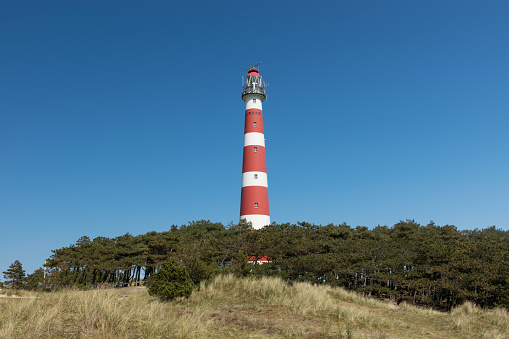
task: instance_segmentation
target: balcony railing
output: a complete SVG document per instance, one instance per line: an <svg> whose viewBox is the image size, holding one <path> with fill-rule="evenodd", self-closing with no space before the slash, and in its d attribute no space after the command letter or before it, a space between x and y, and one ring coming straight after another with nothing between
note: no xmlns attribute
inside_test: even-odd
<svg viewBox="0 0 509 339"><path fill-rule="evenodd" d="M243 88L242 93L242 97L249 94L257 94L263 96L264 100L265 98L265 91L263 87L259 86L251 87L253 86L247 86Z"/></svg>

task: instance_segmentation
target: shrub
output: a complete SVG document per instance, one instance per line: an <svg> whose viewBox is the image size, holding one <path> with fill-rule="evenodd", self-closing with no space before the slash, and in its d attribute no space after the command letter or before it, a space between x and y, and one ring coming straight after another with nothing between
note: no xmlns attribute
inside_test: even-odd
<svg viewBox="0 0 509 339"><path fill-rule="evenodd" d="M189 277L195 285L199 285L201 281L210 279L214 273L214 269L210 266L209 266L202 260L195 257L185 261L185 268L188 273Z"/></svg>
<svg viewBox="0 0 509 339"><path fill-rule="evenodd" d="M177 297L188 297L192 294L193 285L184 266L173 258L171 260L163 264L161 268L154 274L150 281L150 286L148 291L150 295L155 295L167 300L171 300Z"/></svg>

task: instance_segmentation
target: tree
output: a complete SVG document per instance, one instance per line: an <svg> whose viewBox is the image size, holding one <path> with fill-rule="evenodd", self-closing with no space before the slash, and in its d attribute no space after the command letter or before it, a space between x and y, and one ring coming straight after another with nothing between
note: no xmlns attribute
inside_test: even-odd
<svg viewBox="0 0 509 339"><path fill-rule="evenodd" d="M253 230L250 223L229 224L226 228L221 224L206 220L194 221L180 227L173 225L168 232L151 232L137 236L127 234L113 238L98 237L91 241L86 235L70 246L55 250L44 266L48 268L44 285L39 283L42 272L38 271L26 279L25 288L37 286L53 289L69 286L95 286L102 284L121 286L141 283L143 270L147 286L159 267L171 258L184 265L188 277L196 286L202 281L222 272L229 272L242 276L281 276L286 282L300 281L344 287L368 295L448 309L467 299L483 307L509 306L509 232L491 227L483 230L459 231L452 225L439 226L432 222L424 226L409 218L390 227L380 225L372 229L365 226L351 227L346 224L320 226L305 222L268 225L260 230ZM262 265L250 265L247 258L269 256L272 262Z"/></svg>
<svg viewBox="0 0 509 339"><path fill-rule="evenodd" d="M36 270L33 273L28 275L26 279L26 288L29 290L38 290L43 289L44 281L44 268L40 268Z"/></svg>
<svg viewBox="0 0 509 339"><path fill-rule="evenodd" d="M150 295L155 295L167 300L171 300L177 297L188 297L192 294L193 284L184 266L174 259L170 259L169 261L164 263L160 269L154 274L150 281L150 286L148 291Z"/></svg>
<svg viewBox="0 0 509 339"><path fill-rule="evenodd" d="M6 280L4 284L9 287L16 289L20 289L24 288L26 279L25 275L25 271L23 270L21 262L17 260L10 265L8 270L3 273Z"/></svg>

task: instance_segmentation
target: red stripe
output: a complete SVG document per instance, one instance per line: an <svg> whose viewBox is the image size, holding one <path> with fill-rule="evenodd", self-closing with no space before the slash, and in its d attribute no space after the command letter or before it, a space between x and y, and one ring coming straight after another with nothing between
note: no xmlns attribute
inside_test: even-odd
<svg viewBox="0 0 509 339"><path fill-rule="evenodd" d="M240 215L251 215L255 214L260 215L269 215L268 191L267 187L257 186L248 186L242 187L241 194L241 208ZM258 203L258 208L255 207L255 203Z"/></svg>
<svg viewBox="0 0 509 339"><path fill-rule="evenodd" d="M245 133L255 132L264 133L263 130L263 118L262 111L260 110L248 110L247 112L246 110L245 123ZM252 126L255 121L256 123L256 127Z"/></svg>
<svg viewBox="0 0 509 339"><path fill-rule="evenodd" d="M257 115L261 115L262 114L262 110L255 108L249 108L251 109L246 109L245 114L246 115L253 114Z"/></svg>
<svg viewBox="0 0 509 339"><path fill-rule="evenodd" d="M242 172L258 171L266 173L265 147L261 146L254 146L245 146L243 153L243 165ZM255 147L257 148L257 152L253 152Z"/></svg>

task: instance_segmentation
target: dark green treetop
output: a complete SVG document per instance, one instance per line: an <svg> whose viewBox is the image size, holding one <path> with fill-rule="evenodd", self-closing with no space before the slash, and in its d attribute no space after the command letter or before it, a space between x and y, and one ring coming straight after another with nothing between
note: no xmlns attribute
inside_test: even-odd
<svg viewBox="0 0 509 339"><path fill-rule="evenodd" d="M11 288L16 289L20 289L24 288L26 279L25 275L25 271L24 271L21 263L17 260L9 266L8 270L3 272L5 280L4 285Z"/></svg>

